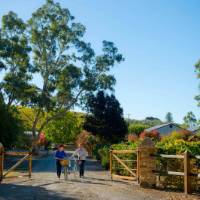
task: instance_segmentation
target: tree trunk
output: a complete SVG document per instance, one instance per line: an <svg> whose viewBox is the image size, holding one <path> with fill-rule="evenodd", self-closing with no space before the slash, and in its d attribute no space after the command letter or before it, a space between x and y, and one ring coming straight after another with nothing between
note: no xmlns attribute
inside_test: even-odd
<svg viewBox="0 0 200 200"><path fill-rule="evenodd" d="M40 154L39 153L38 139L38 135L36 133L37 129L36 128L39 118L40 112L40 110L39 110L36 115L33 123L32 130L32 153L36 155Z"/></svg>
<svg viewBox="0 0 200 200"><path fill-rule="evenodd" d="M38 136L36 134L36 129L33 128L32 131L32 152L34 155L38 155L39 153L38 138Z"/></svg>

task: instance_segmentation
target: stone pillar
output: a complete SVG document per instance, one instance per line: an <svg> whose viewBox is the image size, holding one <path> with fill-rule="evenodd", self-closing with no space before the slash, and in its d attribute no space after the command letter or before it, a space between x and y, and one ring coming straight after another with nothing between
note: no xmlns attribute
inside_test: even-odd
<svg viewBox="0 0 200 200"><path fill-rule="evenodd" d="M156 176L153 171L156 169L156 159L151 155L156 153L156 149L154 144L152 140L149 138L145 138L138 148L138 162L137 166L138 172L138 181L141 187L155 187L156 183Z"/></svg>

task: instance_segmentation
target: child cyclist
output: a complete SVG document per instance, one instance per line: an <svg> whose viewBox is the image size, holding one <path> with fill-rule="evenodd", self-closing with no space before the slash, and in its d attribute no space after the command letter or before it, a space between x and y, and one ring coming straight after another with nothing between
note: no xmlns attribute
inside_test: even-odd
<svg viewBox="0 0 200 200"><path fill-rule="evenodd" d="M57 171L57 175L59 179L60 179L62 168L62 166L60 161L64 160L67 156L64 150L64 145L59 145L58 149L55 154L56 163Z"/></svg>

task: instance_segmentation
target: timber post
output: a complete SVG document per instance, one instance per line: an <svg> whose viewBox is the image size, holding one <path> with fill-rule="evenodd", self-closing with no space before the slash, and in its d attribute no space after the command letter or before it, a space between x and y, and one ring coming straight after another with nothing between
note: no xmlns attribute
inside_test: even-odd
<svg viewBox="0 0 200 200"><path fill-rule="evenodd" d="M139 184L140 169L139 171L140 166L139 168L140 164L140 152L138 147L137 149L137 181Z"/></svg>
<svg viewBox="0 0 200 200"><path fill-rule="evenodd" d="M137 173L137 178L140 185L140 186L145 187L149 187L151 188L156 186L156 176L154 173L154 172L156 169L156 159L152 157L153 156L151 155L156 153L156 149L153 141L149 138L145 138L139 146L137 150L137 154L138 156L137 161L138 159L137 168L138 172Z"/></svg>
<svg viewBox="0 0 200 200"><path fill-rule="evenodd" d="M186 151L184 154L184 190L185 194L190 194L191 192L191 184L190 169L190 154Z"/></svg>
<svg viewBox="0 0 200 200"><path fill-rule="evenodd" d="M4 163L4 147L2 143L0 143L0 184L2 182L3 178Z"/></svg>
<svg viewBox="0 0 200 200"><path fill-rule="evenodd" d="M29 178L31 178L32 170L32 152L29 152Z"/></svg>
<svg viewBox="0 0 200 200"><path fill-rule="evenodd" d="M109 166L110 170L111 180L113 180L112 171L112 150L110 150L110 165Z"/></svg>

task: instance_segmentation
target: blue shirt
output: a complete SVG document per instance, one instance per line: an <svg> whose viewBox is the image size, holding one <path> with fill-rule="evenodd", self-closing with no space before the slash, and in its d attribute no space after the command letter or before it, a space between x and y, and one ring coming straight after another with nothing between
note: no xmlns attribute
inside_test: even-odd
<svg viewBox="0 0 200 200"><path fill-rule="evenodd" d="M60 159L64 159L65 156L66 158L66 153L63 151L61 151L57 150L55 156L55 157Z"/></svg>

